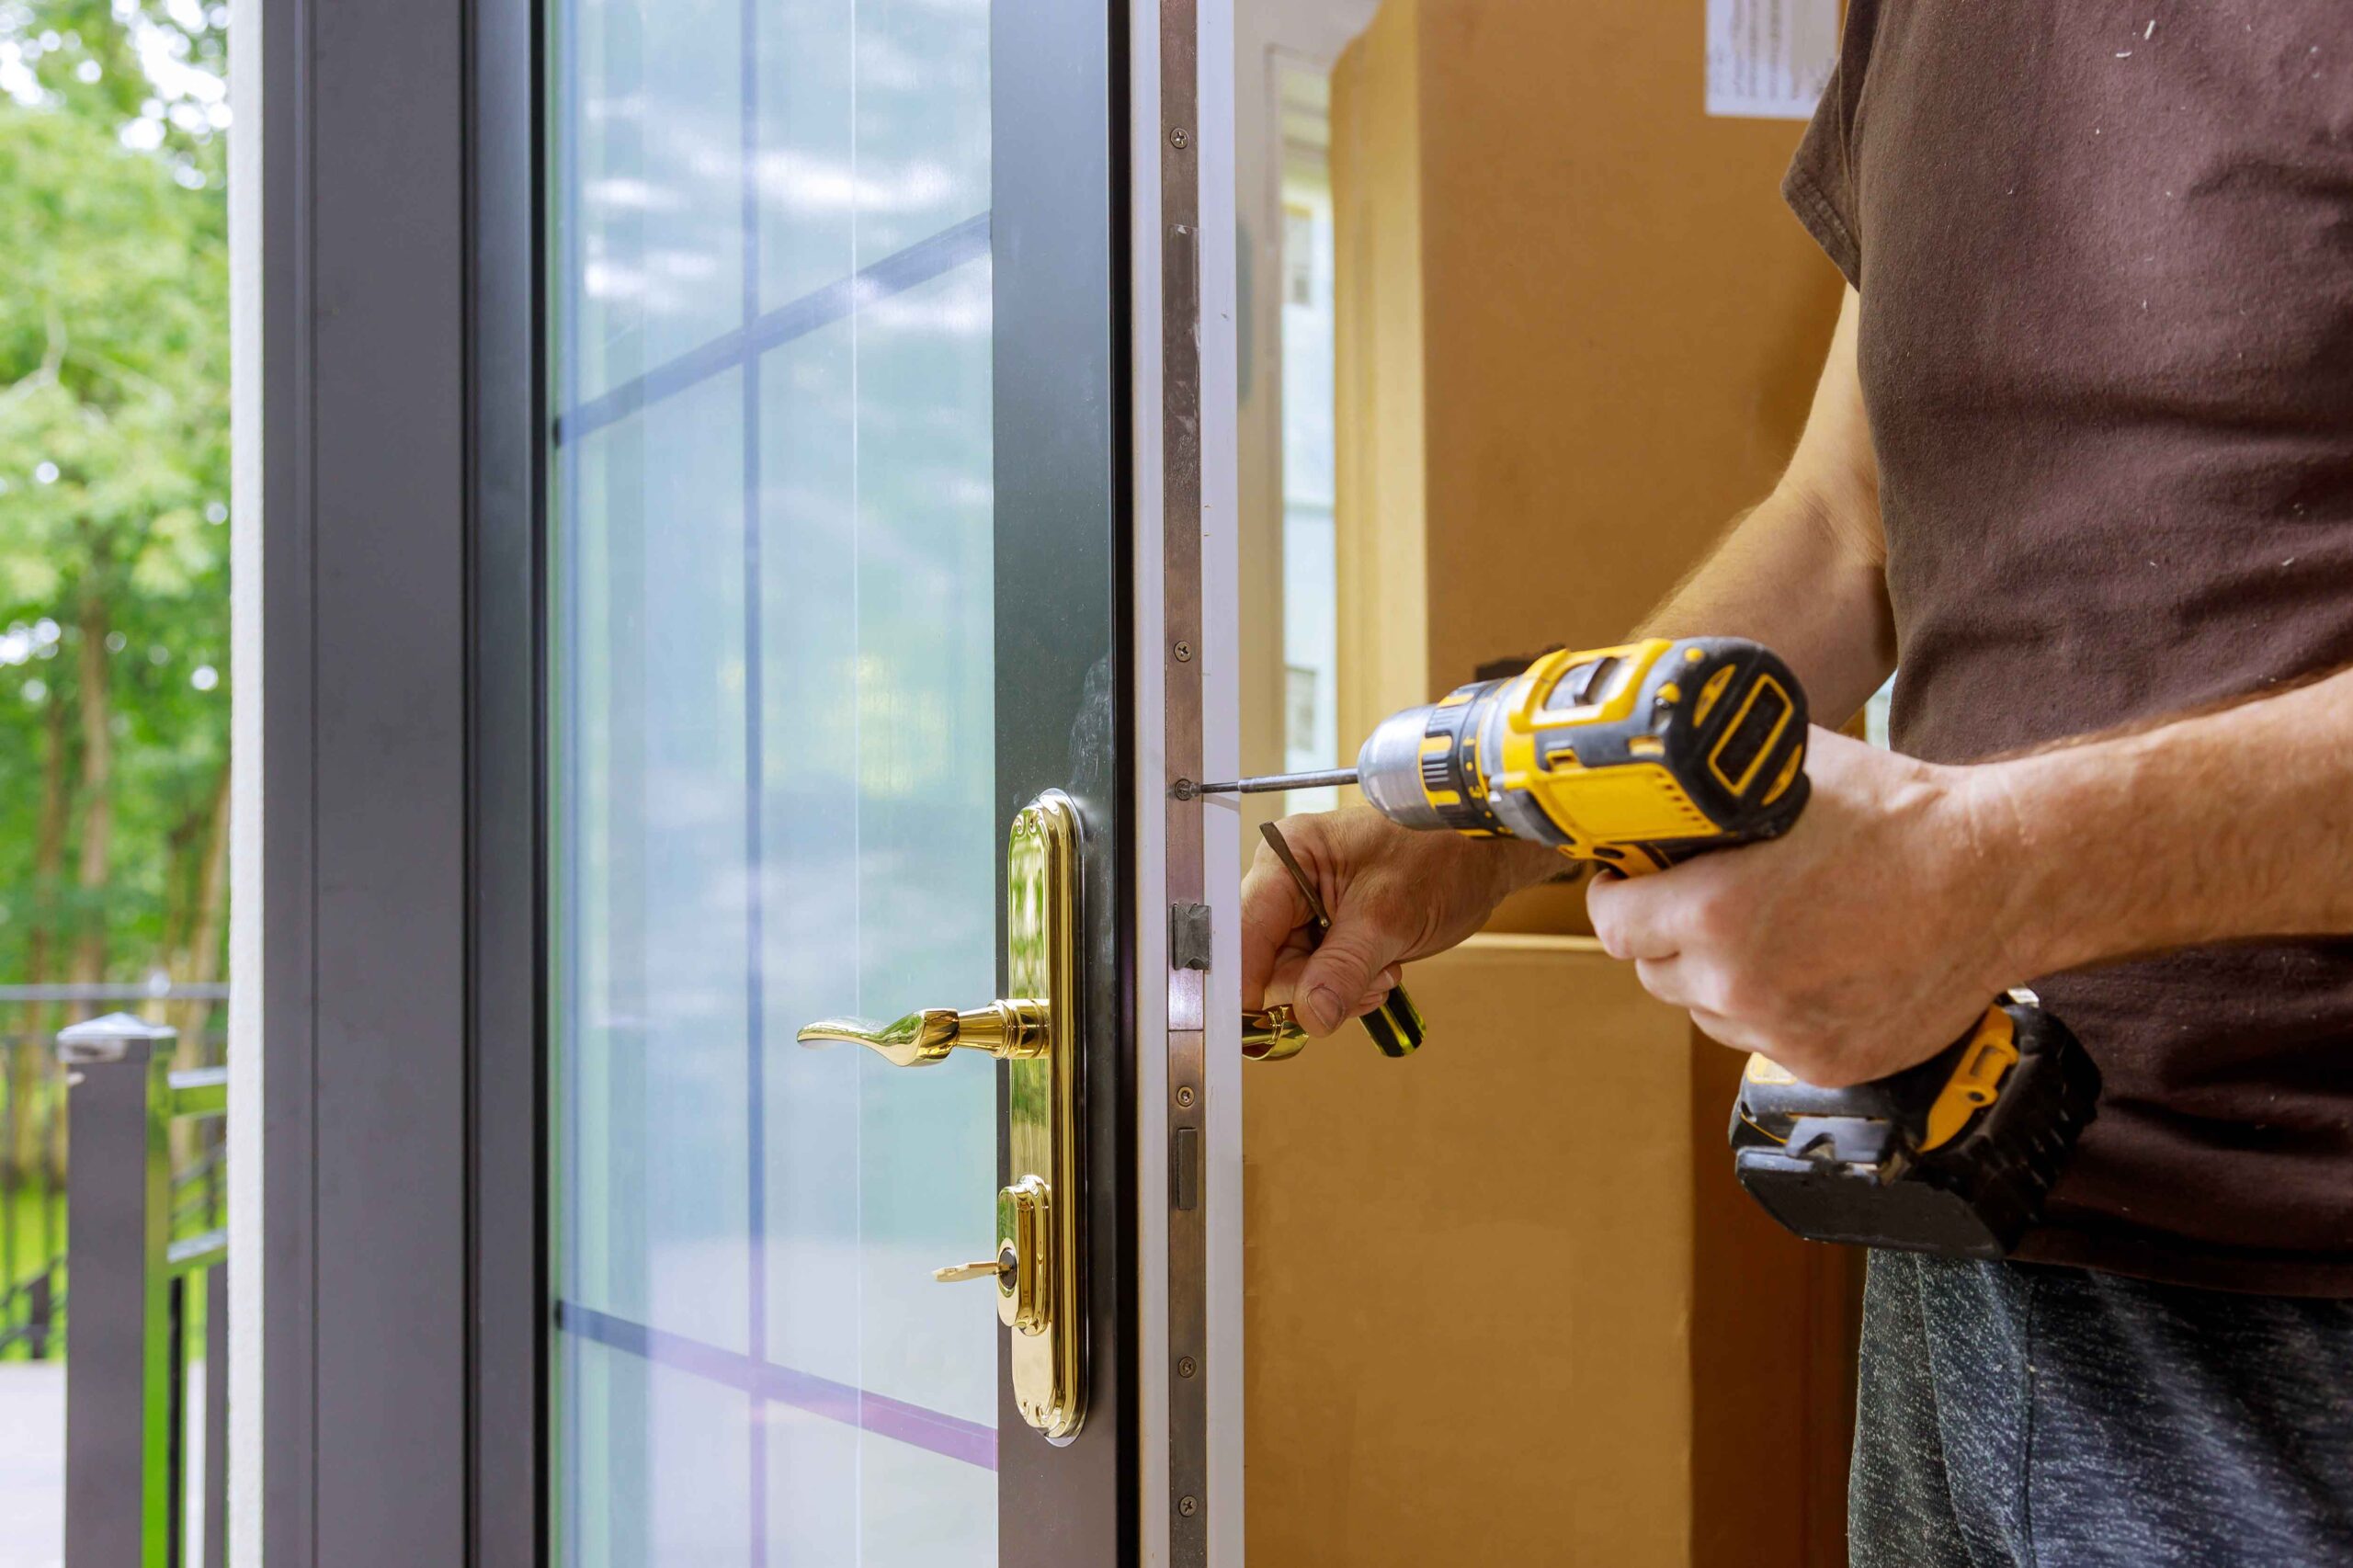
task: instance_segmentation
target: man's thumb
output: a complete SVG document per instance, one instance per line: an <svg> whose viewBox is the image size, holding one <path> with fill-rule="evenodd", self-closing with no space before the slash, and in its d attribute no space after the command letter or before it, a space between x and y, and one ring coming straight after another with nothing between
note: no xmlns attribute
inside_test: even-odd
<svg viewBox="0 0 2353 1568"><path fill-rule="evenodd" d="M1326 1035L1344 1021L1355 1001L1372 990L1381 971L1400 955L1364 926L1335 928L1313 952L1301 972L1294 992L1294 1014L1312 1036Z"/></svg>

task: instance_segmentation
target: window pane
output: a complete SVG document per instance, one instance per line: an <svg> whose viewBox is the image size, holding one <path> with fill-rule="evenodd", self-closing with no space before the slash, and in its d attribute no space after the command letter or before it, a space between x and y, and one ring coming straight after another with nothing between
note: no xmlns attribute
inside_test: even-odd
<svg viewBox="0 0 2353 1568"><path fill-rule="evenodd" d="M553 15L554 298L554 1028L560 1522L566 1564L994 1562L998 1327L987 1293L946 1294L930 1271L985 1249L995 1231L995 1071L982 1058L908 1073L851 1047L805 1051L793 1035L809 1019L985 1001L996 983L995 699L987 5L978 0L557 0Z"/></svg>
<svg viewBox="0 0 2353 1568"><path fill-rule="evenodd" d="M698 347L738 323L743 288L743 17L735 0L572 0L564 62L565 143L558 154L574 164L557 210L570 230L558 235L568 259L562 280L577 336L568 368L579 398L590 398Z"/></svg>
<svg viewBox="0 0 2353 1568"><path fill-rule="evenodd" d="M745 1237L749 1155L743 1107L748 975L743 862L746 786L739 378L731 372L585 437L577 448L577 491L564 543L576 584L565 649L577 695L576 764L562 785L573 793L572 905L563 952L573 973L567 1066L574 1095L567 1162L578 1186L560 1249L573 1301L739 1351L749 1348Z"/></svg>

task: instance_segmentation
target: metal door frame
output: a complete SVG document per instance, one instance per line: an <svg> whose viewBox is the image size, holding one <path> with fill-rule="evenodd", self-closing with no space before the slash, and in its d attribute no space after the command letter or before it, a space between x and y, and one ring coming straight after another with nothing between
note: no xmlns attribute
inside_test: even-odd
<svg viewBox="0 0 2353 1568"><path fill-rule="evenodd" d="M238 67L261 66L261 117L262 826L262 1548L273 1568L444 1562L529 1568L540 1540L540 1176L537 517L540 494L534 7L529 0L268 0Z"/></svg>
<svg viewBox="0 0 2353 1568"><path fill-rule="evenodd" d="M1130 0L1130 32L1135 571L1136 822L1139 978L1136 1037L1141 1229L1137 1298L1142 1336L1142 1560L1150 1568L1239 1568L1244 1560L1243 1135L1239 1038L1241 819L1231 799L1177 804L1169 792L1177 777L1231 777L1240 766L1239 521L1233 0ZM1206 971L1172 965L1166 915L1175 904L1199 903L1210 911L1211 945ZM1195 1209L1178 1208L1179 1190L1195 1193Z"/></svg>
<svg viewBox="0 0 2353 1568"><path fill-rule="evenodd" d="M271 1568L404 1568L420 1562L537 1568L547 1535L544 692L540 19L532 0L268 0L238 68L259 73L260 225L261 528L260 753L260 1104L261 1214L241 1225L262 1251L260 1458L261 1542ZM1157 606L1157 497L1146 554L1131 439L1144 439L1142 329L1130 330L1129 299L1156 286L1157 245L1130 263L1131 137L1156 148L1129 74L1152 68L1163 21L1133 0L1071 0L1086 28L1023 0L1021 57L1107 62L1092 95L1065 72L995 85L1000 142L1018 136L1033 188L997 192L999 241L1033 209L1042 241L1078 178L1105 193L1101 239L1072 257L1106 310L1092 347L1041 333L1024 351L1097 354L1105 395L1101 429L1057 457L1074 484L1108 483L1115 512L1110 593L1121 760L1114 798L1135 815L1099 885L1120 917L1108 945L1129 980L1166 965L1160 856L1159 685L1136 666ZM1006 1416L999 1485L1006 1511L1071 1522L1048 1556L1025 1534L1018 1562L1059 1568L1153 1559L1140 1411L1165 1375L1140 1372L1162 1276L1142 1253L1165 1169L1154 1097L1157 985L1123 984L1103 1022L1091 1133L1097 1231L1092 1458L1075 1468ZM998 308L1070 314L1044 282ZM1230 993L1233 935L1225 920L1217 949ZM1238 1225L1238 1152L1222 1190ZM1141 14L1151 48L1122 62ZM1230 272L1231 235L1204 275ZM1024 379L1000 359L1000 392Z"/></svg>

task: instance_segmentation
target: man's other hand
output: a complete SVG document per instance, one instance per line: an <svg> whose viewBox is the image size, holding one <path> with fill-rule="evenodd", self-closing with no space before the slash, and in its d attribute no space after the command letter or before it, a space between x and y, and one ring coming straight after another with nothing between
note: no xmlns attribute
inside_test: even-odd
<svg viewBox="0 0 2353 1568"><path fill-rule="evenodd" d="M1369 806L1288 818L1277 824L1302 869L1313 881L1334 924L1319 946L1307 902L1270 848L1262 843L1243 885L1243 1006L1252 1008L1290 1001L1299 1022L1316 1037L1375 1008L1396 983L1401 963L1445 950L1477 930L1506 894L1563 868L1559 857L1544 847L1399 828Z"/></svg>
<svg viewBox="0 0 2353 1568"><path fill-rule="evenodd" d="M1810 800L1798 824L1780 839L1702 857L1650 877L1597 880L1588 891L1588 911L1606 950L1634 961L1643 986L1660 999L1688 1009L1701 1030L1726 1046L1759 1051L1806 1081L1834 1088L1876 1078L1927 1059L1956 1038L2002 988L2029 977L2010 971L2018 912L2006 906L2024 881L2009 844L2012 825L2002 791L1977 787L1980 769L1928 765L1817 728L1809 738Z"/></svg>

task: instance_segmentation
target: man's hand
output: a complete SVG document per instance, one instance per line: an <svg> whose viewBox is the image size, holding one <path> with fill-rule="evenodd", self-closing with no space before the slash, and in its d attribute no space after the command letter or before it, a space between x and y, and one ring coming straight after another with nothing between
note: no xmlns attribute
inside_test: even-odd
<svg viewBox="0 0 2353 1568"><path fill-rule="evenodd" d="M1243 885L1243 1005L1248 1008L1291 1001L1298 1021L1318 1037L1375 1008L1397 981L1399 964L1446 949L1477 930L1506 894L1563 869L1565 863L1551 850L1506 841L1474 841L1448 833L1417 833L1395 826L1369 806L1288 818L1278 824L1300 866L1315 883L1334 925L1318 946L1307 903L1271 850L1262 844Z"/></svg>
<svg viewBox="0 0 2353 1568"><path fill-rule="evenodd" d="M1587 895L1595 930L1611 955L1634 960L1643 986L1662 1000L1688 1008L1700 1029L1725 1045L1761 1052L1806 1081L1834 1088L1875 1078L1927 1059L1956 1038L2004 986L2019 983L2012 902L2025 877L2004 836L2012 822L2002 793L1981 788L1980 769L1930 766L1816 728L1809 740L1810 800L1798 824L1781 839L1706 856L1648 878L1597 880Z"/></svg>

